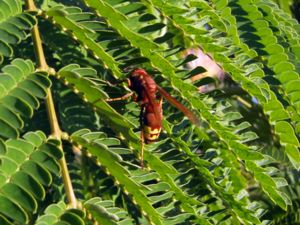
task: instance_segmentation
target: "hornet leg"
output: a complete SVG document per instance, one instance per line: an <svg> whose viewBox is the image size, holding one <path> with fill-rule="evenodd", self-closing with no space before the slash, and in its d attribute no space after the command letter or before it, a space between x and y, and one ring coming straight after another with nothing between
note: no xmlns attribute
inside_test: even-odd
<svg viewBox="0 0 300 225"><path fill-rule="evenodd" d="M108 102L114 101L117 101L124 100L128 98L134 94L135 93L132 92L128 93L123 96L116 98L111 98L104 100Z"/></svg>
<svg viewBox="0 0 300 225"><path fill-rule="evenodd" d="M144 131L143 127L144 129L143 119L145 106L143 105L141 106L140 119L141 135L140 134L141 144L141 167L143 170L144 166L144 144L145 142Z"/></svg>
<svg viewBox="0 0 300 225"><path fill-rule="evenodd" d="M124 100L128 98L134 94L135 93L132 92L128 93L123 96L116 98L111 98L105 99L103 100L107 102L117 101ZM99 100L97 100L91 103L93 104L97 103L99 101L104 99L97 99Z"/></svg>
<svg viewBox="0 0 300 225"><path fill-rule="evenodd" d="M141 133L141 168L144 169L144 132L142 128Z"/></svg>

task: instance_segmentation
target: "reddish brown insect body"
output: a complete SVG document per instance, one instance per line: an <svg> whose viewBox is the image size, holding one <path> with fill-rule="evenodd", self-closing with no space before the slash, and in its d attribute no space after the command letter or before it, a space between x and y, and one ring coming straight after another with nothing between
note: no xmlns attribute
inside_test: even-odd
<svg viewBox="0 0 300 225"><path fill-rule="evenodd" d="M131 74L129 80L129 88L135 92L137 96L135 100L140 103L141 109L140 120L144 139L146 143L152 142L158 139L161 130L163 117L162 112L162 99L158 100L156 95L157 91L157 85L150 75L146 71L142 69L135 69Z"/></svg>

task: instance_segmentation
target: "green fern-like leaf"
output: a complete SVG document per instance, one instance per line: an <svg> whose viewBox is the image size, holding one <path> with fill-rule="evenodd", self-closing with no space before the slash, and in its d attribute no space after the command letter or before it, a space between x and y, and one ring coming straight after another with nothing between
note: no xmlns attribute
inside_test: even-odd
<svg viewBox="0 0 300 225"><path fill-rule="evenodd" d="M58 141L50 139L48 141L42 132L24 134L24 139L10 139L4 143L5 148L4 152L0 155L1 161L1 198L3 203L0 210L1 216L5 219L23 224L29 223L28 222L33 213L37 211L40 201L45 198L45 187L49 186L52 182L52 177L60 173L60 168L57 161L62 157L62 153L58 147Z"/></svg>
<svg viewBox="0 0 300 225"><path fill-rule="evenodd" d="M22 2L18 0L7 1L3 0L0 3L0 15L1 13L0 22L1 27L0 32L0 62L4 61L3 60L3 56L7 57L11 57L13 54L13 49L12 45L15 45L28 37L28 32L33 26L36 22L34 17L28 13L22 12Z"/></svg>
<svg viewBox="0 0 300 225"><path fill-rule="evenodd" d="M60 202L56 204L53 204L47 207L43 215L38 218L37 221L33 224L38 225L45 225L43 224L51 225L58 224L71 225L83 225L85 224L83 219L84 215L84 214L81 210L68 209L66 204L64 202Z"/></svg>
<svg viewBox="0 0 300 225"><path fill-rule="evenodd" d="M69 83L73 85L79 92L84 93L84 97L97 108L99 113L104 116L106 121L110 124L116 125L111 127L116 129L116 132L120 132L132 145L138 146L138 140L135 134L130 130L134 127L128 120L124 118L120 115L107 103L105 101L109 96L99 88L88 79L87 79L81 74L88 71L80 70L78 65L73 65L64 68L59 71L57 75L65 79Z"/></svg>
<svg viewBox="0 0 300 225"><path fill-rule="evenodd" d="M122 224L133 224L132 218L128 217L127 213L119 208L115 207L113 202L108 200L104 201L99 198L95 197L97 198L88 199L90 200L86 201L84 205L88 212L92 214L97 222L100 223L113 225Z"/></svg>
<svg viewBox="0 0 300 225"><path fill-rule="evenodd" d="M0 120L2 128L0 134L4 138L15 138L19 136L19 132L22 128L24 124L24 119L32 117L33 111L39 107L39 99L46 97L46 89L51 85L50 81L44 73L34 72L34 64L29 60L16 59L11 62L11 64L3 67L0 79L1 84L0 87L1 91L0 104Z"/></svg>

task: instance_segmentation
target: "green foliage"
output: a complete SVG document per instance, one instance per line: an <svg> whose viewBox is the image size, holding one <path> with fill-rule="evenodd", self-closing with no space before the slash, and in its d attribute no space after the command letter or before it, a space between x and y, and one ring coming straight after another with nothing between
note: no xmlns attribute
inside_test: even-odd
<svg viewBox="0 0 300 225"><path fill-rule="evenodd" d="M287 13L291 13L291 6L294 1L290 0L285 1L281 0L274 0L274 2L276 2L280 7L281 8Z"/></svg>
<svg viewBox="0 0 300 225"><path fill-rule="evenodd" d="M2 143L1 153L0 157L1 161L1 165L0 169L1 173L1 181L0 188L1 192L0 199L1 203L0 207L1 217L3 224L13 224L8 221L11 220L21 224L27 224L34 213L36 213L42 201L45 200L45 188L50 186L53 181L53 177L60 173L60 168L57 161L62 157L62 152L58 147L59 143L53 139L46 139L45 135L39 131L34 133L28 133L24 135L24 139L11 139Z"/></svg>
<svg viewBox="0 0 300 225"><path fill-rule="evenodd" d="M40 0L36 2L41 11L27 13L25 1L15 0L0 0L0 145L0 224L73 224L212 224L297 224L297 210L299 203L299 182L300 156L299 152L300 106L299 72L300 68L299 23L290 16L290 1L254 0L195 0L177 1L147 0L86 0L80 1L50 0ZM163 104L164 119L159 141L144 146L145 168L141 168L140 115L140 104L129 100L108 103L107 99L122 96L130 91L126 84L119 82L128 77L127 69L137 67L147 70L157 83L200 119L200 124L193 124L165 100ZM40 31L47 64L55 70L42 71L33 53L37 43L30 35L29 31L35 24ZM53 93L55 108L64 141L53 139L49 133L54 124L49 107L48 89ZM204 51L224 71L224 75L208 74L210 68L200 63L191 68L195 60L204 61L194 50ZM67 191L66 172L70 174L77 202L77 209L68 204L68 196L74 194ZM189 79L200 72L202 76L196 83ZM67 161L68 171L61 163ZM53 136L59 138L52 128Z"/></svg>
<svg viewBox="0 0 300 225"><path fill-rule="evenodd" d="M116 129L115 133L116 132L120 132L128 141L128 142L132 142L138 145L137 142L139 141L131 130L133 126L127 119L123 117L119 114L107 103L105 101L109 96L104 92L91 81L87 78L92 75L95 71L88 68L81 68L77 65L69 65L63 68L59 72L58 70L57 76L65 79L67 83L69 83L75 87L79 92L84 93L84 97L86 98L86 101L91 102L99 111L100 115L103 115L109 124L115 125L111 127Z"/></svg>
<svg viewBox="0 0 300 225"><path fill-rule="evenodd" d="M46 74L34 71L34 65L30 60L14 59L10 65L3 66L0 78L1 82L0 89L1 94L0 101L0 117L1 127L0 136L4 138L15 138L19 136L19 130L23 128L24 124L24 119L27 118L32 117L34 110L38 108L40 104L38 98L44 98L46 95L46 89L49 88L51 83Z"/></svg>
<svg viewBox="0 0 300 225"><path fill-rule="evenodd" d="M44 224L51 225L53 224L58 225L83 225L84 223L83 219L84 215L82 211L71 209L67 209L67 207L64 202L59 202L59 203L48 206L45 210L44 215L40 216L37 220L35 224L38 225L46 225Z"/></svg>
<svg viewBox="0 0 300 225"><path fill-rule="evenodd" d="M17 44L28 37L28 32L33 26L36 22L36 19L31 15L25 12L22 12L22 3L18 0L4 1L4 0L0 2L0 28L1 26L0 33L0 62L2 62L4 57L12 57L14 54L12 46Z"/></svg>
<svg viewBox="0 0 300 225"><path fill-rule="evenodd" d="M86 202L85 203L85 207L93 216L98 223L115 225L120 224L133 224L133 223L132 219L128 218L127 215L126 211L120 209L114 206L114 202L109 200L104 201L99 198L96 197L91 199Z"/></svg>

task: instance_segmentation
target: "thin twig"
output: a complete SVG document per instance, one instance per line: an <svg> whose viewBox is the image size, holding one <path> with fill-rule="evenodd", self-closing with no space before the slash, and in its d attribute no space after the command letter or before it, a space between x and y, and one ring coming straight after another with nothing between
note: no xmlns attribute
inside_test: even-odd
<svg viewBox="0 0 300 225"><path fill-rule="evenodd" d="M46 104L47 112L51 129L52 136L61 141L62 130L60 129L54 105L54 104L50 87L47 91ZM39 31L36 24L31 31L34 47L36 57L38 66L38 70L49 72L49 67L46 61L45 55L43 49ZM68 202L71 207L76 208L77 204L76 198L73 189L66 161L64 155L59 161L60 166L62 171L62 177L67 197ZM26 0L26 7L28 11L37 11L37 9L33 1L34 0ZM62 145L60 144L61 151L63 151Z"/></svg>

